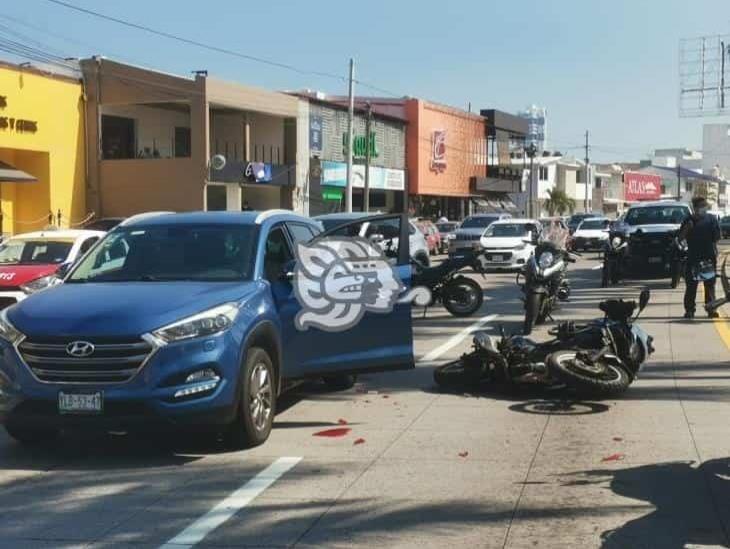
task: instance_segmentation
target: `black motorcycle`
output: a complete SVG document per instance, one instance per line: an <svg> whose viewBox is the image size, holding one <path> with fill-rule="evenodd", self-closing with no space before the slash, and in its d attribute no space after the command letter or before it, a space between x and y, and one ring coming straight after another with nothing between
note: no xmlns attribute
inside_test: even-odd
<svg viewBox="0 0 730 549"><path fill-rule="evenodd" d="M458 273L465 269L471 268L484 276L485 262L483 251L469 250L460 255L456 255L446 259L438 265L429 267L415 260L412 261L413 269L413 287L426 287L431 293L432 303L441 302L450 314L460 317L473 315L482 305L484 299L482 287L474 280Z"/></svg>
<svg viewBox="0 0 730 549"><path fill-rule="evenodd" d="M649 301L651 293L646 289L641 292L636 318L632 315L637 308L636 301L610 300L598 304L605 317L580 325L565 321L549 332L554 338L541 344L521 336L506 336L503 332L500 340L482 332L476 333L473 339L473 350L454 361L437 368L434 373L434 380L440 386L447 389L475 387L485 383L526 384L549 386L565 385L581 392L604 396L614 395L625 391L637 376L641 367L653 352L652 338L634 322Z"/></svg>
<svg viewBox="0 0 730 549"><path fill-rule="evenodd" d="M688 247L685 240L681 240L675 235L670 248L670 264L671 288L673 289L677 288L681 279L684 274L687 265Z"/></svg>
<svg viewBox="0 0 730 549"><path fill-rule="evenodd" d="M573 254L556 246L550 242L546 241L538 244L533 255L528 262L523 272L518 273L517 282L523 293L525 313L523 333L528 336L532 331L534 325L542 323L548 318L550 318L558 300L565 301L570 297L570 285L566 275L568 262L575 262ZM524 282L520 281L524 276Z"/></svg>
<svg viewBox="0 0 730 549"><path fill-rule="evenodd" d="M618 284L621 278L625 252L628 245L626 238L620 233L610 233L605 245L603 253L603 260L601 286L605 288L609 286Z"/></svg>

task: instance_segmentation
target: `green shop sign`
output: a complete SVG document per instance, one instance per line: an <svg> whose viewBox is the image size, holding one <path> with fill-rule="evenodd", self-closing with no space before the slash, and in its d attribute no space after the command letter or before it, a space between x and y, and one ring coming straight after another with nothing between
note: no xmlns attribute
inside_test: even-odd
<svg viewBox="0 0 730 549"><path fill-rule="evenodd" d="M379 155L376 143L376 139L375 134L371 132L368 139L366 136L354 136L353 153L353 157L359 159L364 159L367 155L368 148L369 146L370 158L377 158ZM343 132L342 142L343 150L343 154L346 155L348 150L348 134Z"/></svg>
<svg viewBox="0 0 730 549"><path fill-rule="evenodd" d="M339 201L343 198L344 191L342 188L330 187L322 187L322 196L323 200Z"/></svg>

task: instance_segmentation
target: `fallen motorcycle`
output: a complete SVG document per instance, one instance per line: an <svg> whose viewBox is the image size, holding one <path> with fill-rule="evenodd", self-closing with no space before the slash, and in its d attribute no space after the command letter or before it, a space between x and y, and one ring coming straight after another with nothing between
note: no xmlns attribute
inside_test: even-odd
<svg viewBox="0 0 730 549"><path fill-rule="evenodd" d="M537 246L533 255L528 261L523 272L518 273L516 282L522 290L525 313L523 329L523 334L528 335L532 332L533 326L541 323L550 318L558 300L565 301L570 297L570 285L566 275L568 262L575 262L574 254L558 247L548 241L543 241ZM524 283L520 278L524 276Z"/></svg>
<svg viewBox="0 0 730 549"><path fill-rule="evenodd" d="M604 318L594 320L585 325L563 322L549 332L554 338L541 344L522 336L508 336L503 333L499 340L484 332L477 332L473 339L473 350L454 361L437 368L434 372L434 380L439 386L449 389L480 386L485 383L528 384L550 386L565 385L579 392L600 396L608 396L618 394L626 390L636 377L642 366L653 352L652 338L634 322L650 300L650 291L646 289L641 292L637 315L633 316L637 306L636 301L607 300L600 303L599 308L604 314Z"/></svg>
<svg viewBox="0 0 730 549"><path fill-rule="evenodd" d="M476 250L469 250L460 255L456 255L446 259L438 265L432 267L428 267L416 261L411 261L414 271L412 277L414 287L426 287L431 293L432 299L431 304L441 302L449 313L458 317L463 317L472 315L482 306L484 298L482 287L474 280L460 274L465 268L471 268L484 276L485 266L484 252Z"/></svg>

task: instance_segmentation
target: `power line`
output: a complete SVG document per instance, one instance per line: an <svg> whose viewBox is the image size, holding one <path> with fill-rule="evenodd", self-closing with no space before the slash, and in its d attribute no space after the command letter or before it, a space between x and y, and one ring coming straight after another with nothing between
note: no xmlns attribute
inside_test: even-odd
<svg viewBox="0 0 730 549"><path fill-rule="evenodd" d="M260 57L234 50L206 43L130 21L85 8L60 0L46 0L46 1L78 12L122 25L179 42L232 56L303 74L313 75L335 79L339 81L347 81L344 76L326 72L298 68L292 65Z"/></svg>

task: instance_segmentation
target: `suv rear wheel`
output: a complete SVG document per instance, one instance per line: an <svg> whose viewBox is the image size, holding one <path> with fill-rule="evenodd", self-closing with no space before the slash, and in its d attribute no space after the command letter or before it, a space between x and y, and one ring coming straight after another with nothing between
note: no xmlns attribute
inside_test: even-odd
<svg viewBox="0 0 730 549"><path fill-rule="evenodd" d="M276 388L273 364L268 354L264 349L257 347L251 347L247 353L241 376L239 400L237 415L234 421L227 427L226 438L226 444L234 449L241 449L260 445L268 439L272 428L276 407Z"/></svg>

